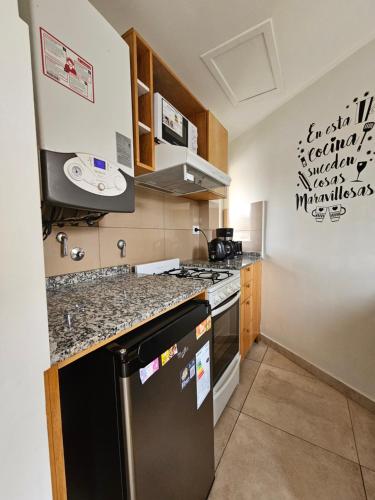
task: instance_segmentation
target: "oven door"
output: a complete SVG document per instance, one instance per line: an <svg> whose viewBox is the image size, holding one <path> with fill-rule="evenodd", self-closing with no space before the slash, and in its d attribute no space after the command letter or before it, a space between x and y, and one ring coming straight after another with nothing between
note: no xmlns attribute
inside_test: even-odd
<svg viewBox="0 0 375 500"><path fill-rule="evenodd" d="M213 377L215 385L225 370L239 351L239 306L240 292L237 292L212 310L213 326Z"/></svg>

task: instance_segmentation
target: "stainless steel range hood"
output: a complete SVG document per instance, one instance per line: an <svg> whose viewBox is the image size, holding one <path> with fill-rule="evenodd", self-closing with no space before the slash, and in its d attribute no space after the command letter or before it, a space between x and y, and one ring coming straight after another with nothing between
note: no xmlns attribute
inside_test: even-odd
<svg viewBox="0 0 375 500"><path fill-rule="evenodd" d="M229 186L232 178L202 158L185 147L166 144L161 144L156 146L156 170L150 173L137 176L135 180L136 184L142 185L151 188L170 193L178 196L200 192L228 186Z"/></svg>

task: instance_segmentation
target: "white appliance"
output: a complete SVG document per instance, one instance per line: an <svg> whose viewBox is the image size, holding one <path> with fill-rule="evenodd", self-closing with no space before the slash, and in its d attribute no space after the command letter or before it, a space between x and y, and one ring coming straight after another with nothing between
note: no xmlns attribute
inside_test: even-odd
<svg viewBox="0 0 375 500"><path fill-rule="evenodd" d="M118 34L87 0L21 0L22 15L29 24L32 50L33 70L43 195L43 200L51 205L109 212L134 212L134 171L133 162L131 89L129 47Z"/></svg>
<svg viewBox="0 0 375 500"><path fill-rule="evenodd" d="M204 280L207 284L207 296L211 307L213 324L213 376L214 388L213 392L214 420L215 425L239 382L240 357L239 350L239 311L240 289L240 271L196 267L192 265L186 266L181 266L178 258L145 264L135 266L135 271L140 274L164 274L182 279Z"/></svg>
<svg viewBox="0 0 375 500"><path fill-rule="evenodd" d="M186 147L167 144L160 144L155 147L156 155L156 169L154 172L137 176L136 183L142 185L155 189L171 193L177 196L182 196L186 194L211 190L216 188L229 186L231 181L231 177L220 170L198 155L194 153Z"/></svg>
<svg viewBox="0 0 375 500"><path fill-rule="evenodd" d="M159 93L154 93L154 133L156 141L160 143L168 143L186 147L196 154L198 150L198 134L197 127L192 123L173 106Z"/></svg>

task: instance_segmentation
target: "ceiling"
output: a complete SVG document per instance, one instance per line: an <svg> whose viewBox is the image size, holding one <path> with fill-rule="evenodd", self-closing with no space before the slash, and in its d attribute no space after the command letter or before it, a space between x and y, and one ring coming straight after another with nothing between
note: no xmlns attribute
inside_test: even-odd
<svg viewBox="0 0 375 500"><path fill-rule="evenodd" d="M228 130L231 140L253 126L343 60L375 37L375 0L231 0L114 0L91 0L92 4L101 12L120 34L133 26L173 69L202 103L215 114ZM268 19L272 18L276 44L281 70L281 88L255 97L234 106L201 58L203 54Z"/></svg>

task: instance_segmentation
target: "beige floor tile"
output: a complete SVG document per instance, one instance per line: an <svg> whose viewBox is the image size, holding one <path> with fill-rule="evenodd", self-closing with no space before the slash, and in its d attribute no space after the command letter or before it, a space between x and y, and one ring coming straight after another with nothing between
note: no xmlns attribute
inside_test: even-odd
<svg viewBox="0 0 375 500"><path fill-rule="evenodd" d="M240 369L240 382L236 389L232 395L228 403L228 406L236 410L240 411L244 403L248 393L252 385L255 378L260 365L259 363L251 360L246 359L241 362Z"/></svg>
<svg viewBox="0 0 375 500"><path fill-rule="evenodd" d="M222 455L236 422L239 415L239 412L231 408L226 407L223 412L215 427L214 432L214 439L215 461L215 468L217 468Z"/></svg>
<svg viewBox="0 0 375 500"><path fill-rule="evenodd" d="M267 350L263 359L263 363L287 370L298 374L313 377L313 375L296 364L269 346Z"/></svg>
<svg viewBox="0 0 375 500"><path fill-rule="evenodd" d="M264 364L262 364L244 405L242 411L247 414L255 417L290 433L354 461L357 461L357 457L349 412L346 398L330 387L316 379L299 375L288 371Z"/></svg>
<svg viewBox="0 0 375 500"><path fill-rule="evenodd" d="M365 500L365 496L359 466L354 463L249 417L241 413L219 465L209 499L214 500Z"/></svg>
<svg viewBox="0 0 375 500"><path fill-rule="evenodd" d="M351 400L348 400L351 414L360 463L365 466L375 471L375 414L370 412Z"/></svg>
<svg viewBox="0 0 375 500"><path fill-rule="evenodd" d="M362 473L364 481L367 496L367 500L375 500L375 472L363 467L362 468Z"/></svg>
<svg viewBox="0 0 375 500"><path fill-rule="evenodd" d="M262 361L267 350L267 344L266 344L260 340L258 341L260 342L253 342L251 348L246 357L246 359L248 359L259 362L263 362Z"/></svg>

